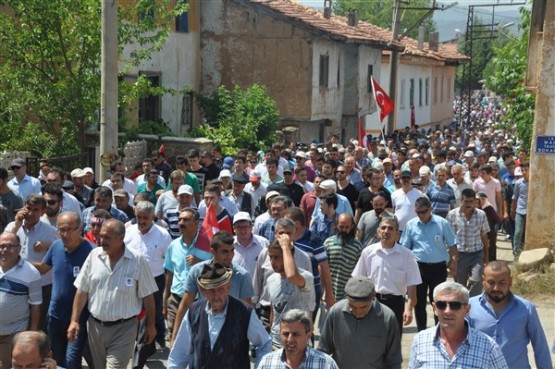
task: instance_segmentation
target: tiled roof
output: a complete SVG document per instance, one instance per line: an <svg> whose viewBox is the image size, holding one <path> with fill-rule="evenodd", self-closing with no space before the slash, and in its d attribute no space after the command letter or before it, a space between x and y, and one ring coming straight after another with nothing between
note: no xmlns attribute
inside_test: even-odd
<svg viewBox="0 0 555 369"><path fill-rule="evenodd" d="M457 49L457 45L439 44L438 51L433 51L429 49L429 44L424 42L423 50L418 49L418 41L414 39L410 38L406 38L401 41L405 47L403 54L407 54L419 56L427 57L438 60L444 60L448 62L466 62L470 59L465 55L458 53Z"/></svg>
<svg viewBox="0 0 555 369"><path fill-rule="evenodd" d="M235 1L246 5L250 4L264 8L282 16L288 20L299 24L308 28L312 31L322 34L332 39L348 43L358 43L367 44L381 48L388 49L395 48L401 51L402 47L398 42L391 44L391 32L382 28L375 26L365 22L359 21L357 27L348 26L347 18L334 15L329 19L324 18L323 13L312 8L303 5L291 0L235 0Z"/></svg>

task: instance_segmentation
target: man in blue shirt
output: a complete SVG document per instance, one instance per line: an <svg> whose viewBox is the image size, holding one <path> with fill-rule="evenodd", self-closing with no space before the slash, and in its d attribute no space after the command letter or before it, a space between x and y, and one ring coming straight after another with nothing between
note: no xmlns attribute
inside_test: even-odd
<svg viewBox="0 0 555 369"><path fill-rule="evenodd" d="M483 284L484 294L470 298L471 309L467 319L471 327L478 329L493 338L499 345L510 368L531 369L527 353L527 346L531 341L534 351L536 367L540 369L551 369L553 366L547 341L534 304L523 298L513 294L510 290L512 282L510 269L505 261L492 261L484 268Z"/></svg>
<svg viewBox="0 0 555 369"><path fill-rule="evenodd" d="M249 350L249 342L256 347L258 362L262 356L271 351L271 338L256 315L253 308L230 296L232 270L219 263L210 263L204 265L201 273L197 280L200 291L205 298L193 303L183 319L173 347L169 355L168 364L169 369L185 368L189 365L193 368L205 367L210 368L220 367L225 363L227 367L250 367Z"/></svg>
<svg viewBox="0 0 555 369"><path fill-rule="evenodd" d="M447 266L449 266L452 276L456 275L457 251L455 235L448 221L439 216L432 213L432 206L430 200L425 197L419 197L415 203L417 217L409 220L402 235L400 243L412 251L416 257L422 280L421 284L417 285L417 303L415 307L415 316L418 331L426 329L427 318L426 309L426 295L429 295L430 304L433 302L433 291L435 287L447 279ZM434 317L437 323L437 317Z"/></svg>
<svg viewBox="0 0 555 369"><path fill-rule="evenodd" d="M66 212L59 215L57 223L61 240L54 241L41 262L33 264L42 275L52 269L53 271L52 295L48 312L47 332L52 343L53 357L61 367L81 368L82 354L87 341L87 330L80 330L77 340L68 344L67 331L71 321L72 306L76 291L73 284L81 268L90 252L96 247L81 237L82 228L80 216L73 212ZM81 315L81 325L85 325L89 315L86 308Z"/></svg>

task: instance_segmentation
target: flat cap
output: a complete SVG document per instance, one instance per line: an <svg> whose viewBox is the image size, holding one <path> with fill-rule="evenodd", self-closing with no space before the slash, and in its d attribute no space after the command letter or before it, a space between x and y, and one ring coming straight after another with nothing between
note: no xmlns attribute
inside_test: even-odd
<svg viewBox="0 0 555 369"><path fill-rule="evenodd" d="M367 277L357 276L350 278L345 286L345 292L348 298L355 301L368 301L372 299L374 291L374 285L372 281Z"/></svg>

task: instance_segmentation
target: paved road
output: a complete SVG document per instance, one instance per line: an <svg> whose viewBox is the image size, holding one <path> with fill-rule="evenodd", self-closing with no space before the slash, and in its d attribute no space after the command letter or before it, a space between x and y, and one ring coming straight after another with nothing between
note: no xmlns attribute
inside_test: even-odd
<svg viewBox="0 0 555 369"><path fill-rule="evenodd" d="M539 315L550 347L553 343L555 338L555 315L554 311L555 301L555 296L541 301L534 301L537 306ZM416 325L414 322L403 329L402 348L404 361L403 368L408 368L408 359L410 355L410 349L413 337L417 332ZM167 364L168 350L164 349L157 352L145 366L149 369L159 369L166 368ZM498 259L512 262L513 258L510 243L504 240L504 235L500 235L498 239ZM434 324L432 307L428 304L428 327ZM535 368L534 357L532 348L529 344L529 356L532 367ZM319 332L316 330L316 337L318 337Z"/></svg>

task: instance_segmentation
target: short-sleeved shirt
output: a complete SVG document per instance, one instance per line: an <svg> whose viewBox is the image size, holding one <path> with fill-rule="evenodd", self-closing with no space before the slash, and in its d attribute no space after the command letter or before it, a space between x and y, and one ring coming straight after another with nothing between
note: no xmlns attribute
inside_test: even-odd
<svg viewBox="0 0 555 369"><path fill-rule="evenodd" d="M29 325L30 308L29 305L40 305L42 302L42 297L40 273L29 263L20 258L18 263L13 267L6 271L0 267L0 335L6 335L22 331L27 330Z"/></svg>
<svg viewBox="0 0 555 369"><path fill-rule="evenodd" d="M139 185L137 189L137 193L148 193L150 196L151 202L156 205L157 201L156 193L160 190L166 190L162 186L157 183L152 190L147 189L147 184L146 182L140 185Z"/></svg>
<svg viewBox="0 0 555 369"><path fill-rule="evenodd" d="M335 298L339 300L345 297L344 289L347 282L350 277L352 272L355 267L363 249L362 245L358 240L353 237L347 239L344 246L342 246L338 236L335 235L328 238L324 243L328 259L332 286Z"/></svg>
<svg viewBox="0 0 555 369"><path fill-rule="evenodd" d="M449 259L448 248L456 246L457 241L453 231L448 221L439 216L432 214L428 223L424 223L418 218L413 219L408 222L401 237L400 243L413 252L418 262L429 263L434 263L447 262Z"/></svg>
<svg viewBox="0 0 555 369"><path fill-rule="evenodd" d="M273 323L271 329L271 334L274 344L281 345L280 328L281 317L288 311L294 309L299 309L308 312L314 311L315 307L315 295L313 277L311 273L305 270L299 268L298 270L305 281L304 287L295 286L284 277L277 273L275 273L268 277L266 285L273 311Z"/></svg>
<svg viewBox="0 0 555 369"><path fill-rule="evenodd" d="M176 239L171 242L166 254L164 268L174 274L173 275L171 289L171 293L182 297L185 292L185 282L191 267L186 260L188 256L192 255L202 260L208 260L212 258L212 254L207 249L203 250L195 246L195 245L199 238L199 234L190 245L185 244L182 237Z"/></svg>
<svg viewBox="0 0 555 369"><path fill-rule="evenodd" d="M479 251L483 249L483 245L481 237L482 233L488 233L490 229L485 212L480 209L476 209L475 208L470 220L467 221L460 207L450 211L446 218L449 222L456 236L458 244L458 251L463 252L470 253Z"/></svg>
<svg viewBox="0 0 555 369"><path fill-rule="evenodd" d="M450 210L452 205L455 205L456 201L454 191L450 186L446 184L442 187L438 184L434 184L428 188L425 195L429 198L432 205L432 210L434 214L437 213L442 212L446 213Z"/></svg>
<svg viewBox="0 0 555 369"><path fill-rule="evenodd" d="M501 185L499 180L493 178L488 182L486 182L480 177L473 182L473 187L474 191L479 192L481 191L486 193L488 200L491 204L497 213L499 210L497 206L496 193L501 192Z"/></svg>
<svg viewBox="0 0 555 369"><path fill-rule="evenodd" d="M301 250L306 253L309 257L311 261L312 267L312 274L314 278L314 288L316 293L321 293L321 280L319 272L319 264L328 260L325 248L323 242L319 243L312 242L312 236L310 230L305 230L303 234L299 239L294 242L295 247Z"/></svg>
<svg viewBox="0 0 555 369"><path fill-rule="evenodd" d="M102 248L96 247L88 256L74 284L78 289L88 294L88 307L91 315L97 319L105 321L112 321L130 318L139 314L143 305L143 299L157 291L157 285L145 259L141 256L135 254L126 248L123 255L117 262L112 271L110 264L110 259Z"/></svg>
<svg viewBox="0 0 555 369"><path fill-rule="evenodd" d="M76 291L74 282L90 252L96 248L95 245L85 240L71 253L67 251L62 240L57 240L52 245L44 257L43 262L52 267L53 281L52 295L48 313L49 316L62 321L69 321L71 317L73 302Z"/></svg>
<svg viewBox="0 0 555 369"><path fill-rule="evenodd" d="M232 271L230 296L243 300L254 296L254 292L252 283L252 279L246 269L232 263L231 266ZM185 292L190 292L196 295L199 291L197 280L202 273L204 265L211 263L213 259L209 260L203 261L192 266L185 282Z"/></svg>
<svg viewBox="0 0 555 369"><path fill-rule="evenodd" d="M415 203L417 199L423 195L419 190L413 188L408 192L406 192L401 188L393 192L391 196L395 214L398 220L399 224L399 228L402 232L404 229L406 224L409 220L417 217L415 210Z"/></svg>
<svg viewBox="0 0 555 369"><path fill-rule="evenodd" d="M360 240L363 246L367 246L374 243L378 241L377 232L379 225L380 221L379 217L374 210L372 210L362 214L358 223L357 228L360 232L362 236Z"/></svg>
<svg viewBox="0 0 555 369"><path fill-rule="evenodd" d="M269 241L264 238L264 237L253 234L250 243L246 246L244 246L238 242L236 235L234 238L234 243L235 251L233 259L233 263L242 267L246 269L249 273L252 279L256 265L256 261L261 251L269 246Z"/></svg>
<svg viewBox="0 0 555 369"><path fill-rule="evenodd" d="M174 195L172 191L171 190L163 193L158 199L156 203L155 212L157 214L161 213L165 213L168 210L174 208L178 206L178 200Z"/></svg>
<svg viewBox="0 0 555 369"><path fill-rule="evenodd" d="M47 251L36 251L33 246L37 241L46 242L52 242L60 238L56 229L49 224L39 220L31 229L26 229L25 224L20 227L16 233L20 240L21 246L20 256L25 260L32 263L35 262L41 262ZM41 285L44 286L52 284L52 272L50 271L41 276ZM10 233L16 224L12 222L6 227L5 231Z"/></svg>
<svg viewBox="0 0 555 369"><path fill-rule="evenodd" d="M355 268L352 273L352 276L363 276L368 277L374 282L376 292L382 294L405 295L409 286L414 286L422 283L422 280L415 256L411 251L399 244L395 244L392 248L383 248L380 242L375 244L368 246L362 251L360 258Z"/></svg>
<svg viewBox="0 0 555 369"><path fill-rule="evenodd" d="M125 245L132 251L137 254L142 255L148 263L153 276L157 277L164 274L164 265L166 253L172 240L166 229L155 224L153 224L148 232L143 234L139 231L137 223L127 228L124 241Z"/></svg>

